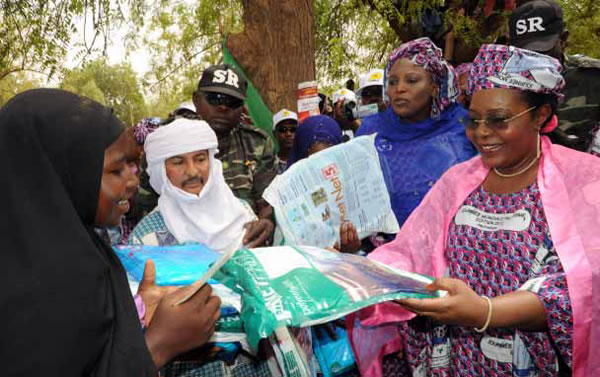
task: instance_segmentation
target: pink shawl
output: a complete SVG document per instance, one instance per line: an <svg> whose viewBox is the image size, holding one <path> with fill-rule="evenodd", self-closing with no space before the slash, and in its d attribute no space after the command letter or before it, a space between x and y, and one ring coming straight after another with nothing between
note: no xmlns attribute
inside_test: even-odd
<svg viewBox="0 0 600 377"><path fill-rule="evenodd" d="M569 294L573 312L573 375L577 377L600 376L600 358L589 350L600 350L600 158L551 144L547 137L542 137L542 155L537 180L546 216L554 244L566 274ZM369 257L397 268L442 278L446 269L444 253L449 225L457 211L469 194L482 184L489 171L478 156L448 170L433 187L416 210L411 214L394 241L375 250ZM349 334L362 374L376 377L381 376L381 364L383 356L400 351L402 347L398 330L392 323L411 319L415 315L402 309L395 303L385 303L367 308L348 318Z"/></svg>

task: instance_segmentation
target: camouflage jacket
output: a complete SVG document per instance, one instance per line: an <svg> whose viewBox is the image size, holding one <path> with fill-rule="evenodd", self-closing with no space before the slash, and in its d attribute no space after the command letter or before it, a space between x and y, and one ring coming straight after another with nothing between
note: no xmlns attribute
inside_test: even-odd
<svg viewBox="0 0 600 377"><path fill-rule="evenodd" d="M136 226L139 221L150 213L157 205L159 196L152 188L149 181L149 176L147 172L147 162L144 154L140 167L140 182L138 191L135 197L133 208L126 214L129 216L134 216Z"/></svg>
<svg viewBox="0 0 600 377"><path fill-rule="evenodd" d="M592 138L592 131L600 121L600 60L594 59L580 55L565 56L563 75L566 81L566 85L563 91L565 98L558 110L559 128L550 135L553 142L560 144L582 151L588 151Z"/></svg>
<svg viewBox="0 0 600 377"><path fill-rule="evenodd" d="M262 197L263 192L277 174L276 165L276 158L273 141L265 131L253 126L239 124L227 138L219 139L219 153L215 156L222 161L224 179L237 197L247 201L257 213L267 204Z"/></svg>

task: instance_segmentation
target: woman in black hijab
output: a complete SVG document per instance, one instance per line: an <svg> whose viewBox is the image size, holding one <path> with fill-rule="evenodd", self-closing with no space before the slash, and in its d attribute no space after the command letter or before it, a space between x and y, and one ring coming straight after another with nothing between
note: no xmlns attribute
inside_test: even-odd
<svg viewBox="0 0 600 377"><path fill-rule="evenodd" d="M210 288L205 287L188 302L180 306L171 305L194 287L185 287L162 298L145 335L142 331L123 268L113 251L94 231L94 227L115 225L122 214L128 210L126 185L134 173L127 161L129 153L134 154L134 146L129 147L122 125L111 111L91 100L61 90L39 89L26 92L15 97L0 110L0 171L4 176L0 189L3 202L0 220L0 271L2 291L0 295L0 357L4 376L156 376L156 369L178 354L207 343L219 314L219 299L210 295Z"/></svg>

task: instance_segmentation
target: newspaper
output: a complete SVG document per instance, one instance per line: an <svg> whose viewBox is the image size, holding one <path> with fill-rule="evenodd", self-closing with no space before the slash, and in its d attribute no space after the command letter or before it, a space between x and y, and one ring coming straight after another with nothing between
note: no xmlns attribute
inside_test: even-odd
<svg viewBox="0 0 600 377"><path fill-rule="evenodd" d="M348 142L327 149L296 163L282 175L277 176L264 192L263 197L274 209L277 223L281 230L286 245L307 245L321 247L332 247L339 239L339 230L342 222L349 221L353 223L361 239L378 232L395 233L399 232L399 226L391 208L390 199L383 176L377 152L374 145L375 135L357 137Z"/></svg>

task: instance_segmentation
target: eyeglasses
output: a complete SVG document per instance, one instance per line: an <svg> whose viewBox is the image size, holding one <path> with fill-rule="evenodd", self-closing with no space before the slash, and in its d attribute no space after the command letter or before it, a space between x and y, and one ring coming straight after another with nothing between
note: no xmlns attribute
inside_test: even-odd
<svg viewBox="0 0 600 377"><path fill-rule="evenodd" d="M277 132L282 133L282 134L285 133L289 132L294 133L296 132L297 127L289 126L281 126L276 128Z"/></svg>
<svg viewBox="0 0 600 377"><path fill-rule="evenodd" d="M466 127L472 130L476 130L479 125L485 123L487 127L494 130L498 130L505 129L508 125L508 123L532 111L538 107L534 106L516 115L509 118L504 118L501 116L496 115L492 115L488 116L483 119L470 119Z"/></svg>
<svg viewBox="0 0 600 377"><path fill-rule="evenodd" d="M243 100L234 97L229 95L218 93L206 92L208 93L204 93L205 98L208 103L213 106L218 106L223 105L231 109L236 109L242 106L244 102Z"/></svg>

